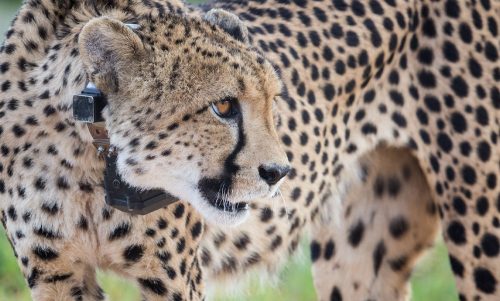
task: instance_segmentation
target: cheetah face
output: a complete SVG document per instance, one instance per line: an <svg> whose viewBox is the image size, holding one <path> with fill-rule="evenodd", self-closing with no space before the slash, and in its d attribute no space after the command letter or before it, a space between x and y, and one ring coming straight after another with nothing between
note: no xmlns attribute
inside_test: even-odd
<svg viewBox="0 0 500 301"><path fill-rule="evenodd" d="M79 40L80 53L91 80L107 95L109 104L106 110L106 121L112 145L118 149L118 169L125 180L135 186L146 189L161 188L180 198L188 201L210 221L225 224L239 224L248 214L248 206L254 199L274 196L290 168L274 127L272 110L274 98L281 92L281 84L270 64L246 44L247 31L236 16L219 10L209 12L204 21L171 15L165 20L142 24L140 30L132 31L119 21L107 18L94 19L83 28Z"/></svg>

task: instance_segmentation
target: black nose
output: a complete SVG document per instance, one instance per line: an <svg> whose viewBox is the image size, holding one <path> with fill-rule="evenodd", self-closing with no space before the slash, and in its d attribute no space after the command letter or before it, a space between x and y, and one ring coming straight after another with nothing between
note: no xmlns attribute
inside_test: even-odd
<svg viewBox="0 0 500 301"><path fill-rule="evenodd" d="M290 170L290 166L286 165L284 166L276 164L272 164L268 165L263 165L259 166L258 170L261 177L266 183L270 185L274 185L275 184L285 176L287 175Z"/></svg>

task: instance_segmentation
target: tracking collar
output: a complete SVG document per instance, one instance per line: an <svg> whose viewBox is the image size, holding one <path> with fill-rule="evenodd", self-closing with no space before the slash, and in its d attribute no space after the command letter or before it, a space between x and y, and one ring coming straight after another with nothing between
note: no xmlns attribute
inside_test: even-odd
<svg viewBox="0 0 500 301"><path fill-rule="evenodd" d="M162 190L144 190L131 186L123 181L117 170L117 154L116 149L110 147L110 142L107 130L105 126L104 119L102 115L102 111L107 104L106 96L92 83L88 83L84 90L80 94L73 96L73 116L77 121L85 123L93 139L93 143L96 148L99 156L105 156L106 166L104 176L105 200L107 204L117 209L128 213L144 215L178 201L178 199Z"/></svg>

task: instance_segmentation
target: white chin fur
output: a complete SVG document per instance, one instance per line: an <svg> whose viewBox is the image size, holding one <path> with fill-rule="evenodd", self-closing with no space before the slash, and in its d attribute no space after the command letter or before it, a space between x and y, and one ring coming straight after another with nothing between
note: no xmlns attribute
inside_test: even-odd
<svg viewBox="0 0 500 301"><path fill-rule="evenodd" d="M163 187L166 191L182 200L184 200L188 202L210 223L222 226L236 226L244 222L249 215L249 209L236 212L226 212L218 209L209 204L200 194L196 186L190 185L186 182L177 178L163 177L144 177L138 178L131 176L127 169L121 167L125 166L124 157L119 157L118 164L119 170L124 180L137 187L142 187L146 189ZM168 183L168 187L164 187L166 183Z"/></svg>
<svg viewBox="0 0 500 301"><path fill-rule="evenodd" d="M249 215L249 209L236 212L230 212L219 210L211 205L204 199L196 188L186 184L181 181L165 181L169 183L169 187L165 189L172 194L179 197L179 198L188 202L210 223L222 226L236 226L244 222Z"/></svg>

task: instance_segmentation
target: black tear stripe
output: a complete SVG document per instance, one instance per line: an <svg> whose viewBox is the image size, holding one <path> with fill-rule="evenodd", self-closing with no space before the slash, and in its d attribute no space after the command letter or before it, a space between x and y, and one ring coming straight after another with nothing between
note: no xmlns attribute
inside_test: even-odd
<svg viewBox="0 0 500 301"><path fill-rule="evenodd" d="M240 170L240 167L235 163L237 156L242 150L246 144L246 138L243 127L243 119L241 116L238 121L238 140L234 150L226 159L224 165L224 170L223 177L229 178L229 184L232 184L232 175L233 175ZM237 109L241 112L240 108Z"/></svg>
<svg viewBox="0 0 500 301"><path fill-rule="evenodd" d="M205 199L211 201L215 201L220 187L224 187L227 191L230 189L233 183L233 175L237 173L241 169L235 162L238 155L246 145L246 136L243 127L243 118L240 116L237 123L238 129L238 139L235 147L231 153L229 154L224 163L224 169L222 173L219 177L213 178L204 178L200 180L198 186L200 191ZM241 113L241 110L238 103L238 109Z"/></svg>

